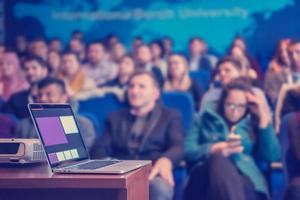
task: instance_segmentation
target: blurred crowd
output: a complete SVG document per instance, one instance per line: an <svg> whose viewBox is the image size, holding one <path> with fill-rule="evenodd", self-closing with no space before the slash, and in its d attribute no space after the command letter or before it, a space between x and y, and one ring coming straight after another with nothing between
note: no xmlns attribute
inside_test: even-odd
<svg viewBox="0 0 300 200"><path fill-rule="evenodd" d="M153 199L160 199L153 191L171 194L174 182L169 172L181 164L180 160L185 160L184 164L190 173L184 191L184 198L189 199L235 199L241 200L270 199L270 194L262 172L257 163L257 159L269 162L280 161L280 145L277 135L286 134L290 141L290 153L294 159L295 171L286 194L287 199L299 199L300 183L300 134L294 133L299 123L295 118L290 119L288 129L282 129L282 121L287 114L300 112L300 41L287 38L280 40L265 72L248 50L245 40L239 36L235 38L224 55L218 56L212 54L205 40L199 37L193 37L187 43L186 52L174 52L174 41L169 37L159 38L148 43L140 36L133 38L130 49L126 47L115 34L110 34L106 38L86 43L83 32L73 31L67 46L58 38L47 39L39 37L30 41L23 35L18 35L13 48L0 44L0 138L17 137L31 138L36 136L26 104L34 102L49 103L70 103L76 112L78 108L78 102L111 94L116 95L119 100L129 104L129 111L116 116L112 115L103 138L97 138L92 122L84 117L77 119L81 130L86 130L83 135L87 148L91 150L98 140L103 140L102 149L109 149L102 155L125 158L150 159L155 163L150 180L158 181L152 178L159 175L170 187L159 185L165 190L149 189ZM182 127L176 127L177 119L172 110L165 110L159 99L159 94L166 92L182 92L190 95L193 101L195 117L193 125L186 135L181 135ZM147 151L154 151L153 155L136 149L144 144L143 136L150 130L144 130L145 126L151 129L150 122L159 127L153 134L164 131L163 136L149 141L153 143ZM118 124L132 115L135 117L132 122L128 122L132 127L127 130L117 130ZM117 144L118 136L122 131L129 132L136 138L125 140ZM129 145L127 154L135 157L127 156L120 150L122 145ZM207 79L200 80L192 76L198 73ZM165 140L163 144L160 140Z"/></svg>

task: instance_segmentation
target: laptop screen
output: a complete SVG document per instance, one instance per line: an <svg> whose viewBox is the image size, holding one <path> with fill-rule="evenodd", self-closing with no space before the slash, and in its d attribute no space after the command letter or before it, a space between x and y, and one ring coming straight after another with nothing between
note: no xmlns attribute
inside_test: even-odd
<svg viewBox="0 0 300 200"><path fill-rule="evenodd" d="M29 104L29 108L30 110L39 135L42 142L50 164L53 167L63 163L70 163L88 158L88 154L84 144L76 121L70 105L66 104Z"/></svg>

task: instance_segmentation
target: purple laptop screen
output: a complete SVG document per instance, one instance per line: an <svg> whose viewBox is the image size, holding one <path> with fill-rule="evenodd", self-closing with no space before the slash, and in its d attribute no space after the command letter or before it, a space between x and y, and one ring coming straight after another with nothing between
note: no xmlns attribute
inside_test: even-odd
<svg viewBox="0 0 300 200"><path fill-rule="evenodd" d="M45 146L50 146L55 145L68 143L63 127L60 121L59 117L38 117L40 118L36 118L36 120L38 127L40 131L41 136L45 144Z"/></svg>
<svg viewBox="0 0 300 200"><path fill-rule="evenodd" d="M59 162L58 158L57 157L56 153L52 153L48 154L48 156L50 160L51 163L54 164Z"/></svg>

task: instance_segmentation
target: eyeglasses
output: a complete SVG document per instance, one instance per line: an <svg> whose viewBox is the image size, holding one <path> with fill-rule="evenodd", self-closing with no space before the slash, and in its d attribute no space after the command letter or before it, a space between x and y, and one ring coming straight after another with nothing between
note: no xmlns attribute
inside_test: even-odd
<svg viewBox="0 0 300 200"><path fill-rule="evenodd" d="M246 110L247 106L247 104L238 104L229 102L225 104L225 108L231 110L235 110L241 112Z"/></svg>

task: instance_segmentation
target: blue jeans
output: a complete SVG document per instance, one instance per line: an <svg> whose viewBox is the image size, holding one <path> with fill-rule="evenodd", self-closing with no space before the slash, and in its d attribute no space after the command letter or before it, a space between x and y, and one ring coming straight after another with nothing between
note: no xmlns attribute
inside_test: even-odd
<svg viewBox="0 0 300 200"><path fill-rule="evenodd" d="M173 186L172 188L166 181L164 181L160 176L156 176L151 182L150 180L150 186L149 190L150 198L148 199L153 200L172 200L174 192Z"/></svg>

